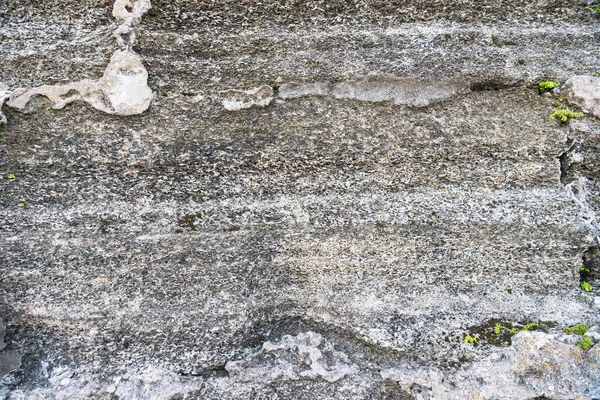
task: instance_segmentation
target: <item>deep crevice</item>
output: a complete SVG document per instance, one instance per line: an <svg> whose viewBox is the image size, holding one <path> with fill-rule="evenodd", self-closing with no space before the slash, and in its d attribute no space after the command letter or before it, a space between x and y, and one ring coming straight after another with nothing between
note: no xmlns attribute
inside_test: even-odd
<svg viewBox="0 0 600 400"><path fill-rule="evenodd" d="M514 87L518 85L518 83L509 83L501 81L495 80L486 80L488 81L475 82L470 85L470 90L473 92L492 91L496 91L510 88Z"/></svg>
<svg viewBox="0 0 600 400"><path fill-rule="evenodd" d="M559 154L558 157L560 165L560 182L565 185L573 181L574 179L570 173L570 167L569 156L575 145L575 141L571 138L567 138L566 145L566 150Z"/></svg>
<svg viewBox="0 0 600 400"><path fill-rule="evenodd" d="M199 377L206 378L215 377L220 378L225 377L229 377L229 372L225 367L225 363L222 364L214 365L204 368L198 372L185 372L181 370L176 372L178 375L184 377Z"/></svg>
<svg viewBox="0 0 600 400"><path fill-rule="evenodd" d="M597 245L588 248L588 249L584 254L582 258L582 264L579 269L580 279L580 286L583 282L587 282L594 286L600 279L600 267L599 269L600 261L600 253L599 249Z"/></svg>

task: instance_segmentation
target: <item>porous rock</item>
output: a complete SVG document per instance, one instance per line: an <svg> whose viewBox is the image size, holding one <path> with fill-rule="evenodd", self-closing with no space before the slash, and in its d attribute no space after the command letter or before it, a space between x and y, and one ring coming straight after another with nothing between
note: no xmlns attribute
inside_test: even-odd
<svg viewBox="0 0 600 400"><path fill-rule="evenodd" d="M600 120L589 113L561 124L548 118L557 103L577 108L554 92L540 96L538 82L597 74L598 18L583 2L457 1L237 1L188 1L7 0L0 2L1 78L17 107L3 106L7 121L0 140L0 312L7 324L7 348L22 355L22 365L1 378L0 399L43 399L427 399L598 398L597 344L580 348L581 337L562 330L578 323L599 326L600 257L597 218L600 207ZM582 280L591 284L591 293L580 289Z"/></svg>

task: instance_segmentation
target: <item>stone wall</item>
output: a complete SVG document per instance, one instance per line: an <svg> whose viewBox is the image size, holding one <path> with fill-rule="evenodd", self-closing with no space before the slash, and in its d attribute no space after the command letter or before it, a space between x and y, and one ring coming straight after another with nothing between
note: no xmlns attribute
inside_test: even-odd
<svg viewBox="0 0 600 400"><path fill-rule="evenodd" d="M558 0L518 1L154 0L6 0L0 6L0 316L7 325L0 333L0 395L10 399L523 399L600 398L600 258L598 254L600 95L600 18L591 2ZM540 91L541 81L557 82L556 87ZM568 330L580 322L589 328Z"/></svg>

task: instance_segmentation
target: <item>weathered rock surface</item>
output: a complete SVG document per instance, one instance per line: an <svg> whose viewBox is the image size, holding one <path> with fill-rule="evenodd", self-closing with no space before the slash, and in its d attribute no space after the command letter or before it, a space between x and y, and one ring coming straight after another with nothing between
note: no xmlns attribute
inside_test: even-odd
<svg viewBox="0 0 600 400"><path fill-rule="evenodd" d="M566 96L572 101L578 104L587 111L600 118L600 77L584 76L575 76L568 80L565 85Z"/></svg>
<svg viewBox="0 0 600 400"><path fill-rule="evenodd" d="M20 367L21 363L21 357L16 351L12 350L6 350L7 345L4 341L5 330L5 326L4 322L0 317L0 378L12 371Z"/></svg>
<svg viewBox="0 0 600 400"><path fill-rule="evenodd" d="M147 85L148 74L141 61L139 56L132 52L118 50L113 55L102 78L97 81L88 80L62 85L47 85L27 90L21 89L14 92L6 105L24 111L31 100L35 96L46 96L53 104L52 108L56 110L63 109L66 105L76 101L83 101L89 103L92 107L107 113L125 116L139 114L147 110L153 97L152 91Z"/></svg>
<svg viewBox="0 0 600 400"><path fill-rule="evenodd" d="M586 2L551 0L541 2L491 1L186 1L6 0L0 4L0 90L11 95L0 139L0 315L6 323L6 347L22 356L22 366L1 378L0 395L10 399L279 399L437 399L592 398L600 396L597 333L600 322L600 256L598 249L600 122L581 95L563 96L571 85L540 95L537 82L591 79L597 72L600 20ZM554 107L589 108L590 113L562 124L547 118ZM591 346L580 348L580 337L562 334L562 329L580 322L590 324ZM514 333L533 321L538 331ZM465 344L466 335L479 337L477 344ZM591 293L579 288L583 279L591 285Z"/></svg>

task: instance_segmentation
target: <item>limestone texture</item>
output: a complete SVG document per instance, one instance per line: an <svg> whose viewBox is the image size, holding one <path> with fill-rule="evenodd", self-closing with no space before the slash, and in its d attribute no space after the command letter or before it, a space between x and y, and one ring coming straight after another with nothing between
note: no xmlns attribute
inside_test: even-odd
<svg viewBox="0 0 600 400"><path fill-rule="evenodd" d="M6 118L1 112L1 108L6 98L8 106L24 111L34 96L45 96L53 103L52 108L58 110L64 108L67 104L78 101L86 102L96 109L111 114L125 116L139 114L148 109L154 94L147 84L148 74L139 56L132 51L131 47L135 42L134 26L139 23L143 14L151 8L150 0L115 0L112 14L120 24L113 34L120 48L114 52L102 77L97 80L84 79L78 82L60 85L45 85L29 89L17 89L10 93L6 91L0 91L0 123L6 123Z"/></svg>
<svg viewBox="0 0 600 400"><path fill-rule="evenodd" d="M566 96L579 105L585 110L600 118L600 77L596 76L575 76L568 80L565 85Z"/></svg>
<svg viewBox="0 0 600 400"><path fill-rule="evenodd" d="M502 1L258 0L3 0L0 11L0 101L5 118L0 137L0 316L6 325L0 357L0 399L320 399L600 399L600 259L597 216L600 211L600 119L594 114L600 43L600 18L585 0ZM557 107L584 114L564 122L548 118ZM540 81L562 82L560 86L541 94Z"/></svg>
<svg viewBox="0 0 600 400"><path fill-rule="evenodd" d="M117 50L113 55L102 78L97 81L88 80L62 85L47 85L27 90L15 90L7 104L8 106L21 110L25 110L33 96L45 96L53 103L52 108L58 111L73 102L80 101L86 102L96 109L111 114L124 116L140 114L148 108L153 97L152 91L147 85L148 74L141 61L139 56L132 52Z"/></svg>

